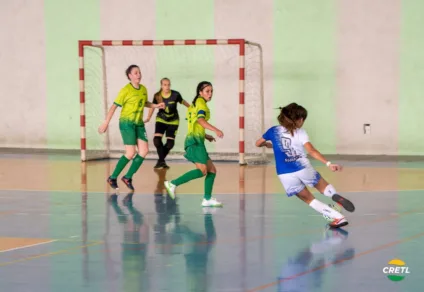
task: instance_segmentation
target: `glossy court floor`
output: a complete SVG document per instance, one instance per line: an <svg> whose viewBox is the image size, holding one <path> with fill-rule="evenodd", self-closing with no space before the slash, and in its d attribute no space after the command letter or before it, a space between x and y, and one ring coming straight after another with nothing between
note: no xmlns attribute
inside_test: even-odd
<svg viewBox="0 0 424 292"><path fill-rule="evenodd" d="M153 170L153 161L146 161L135 177L136 193L129 196L124 186L116 196L106 186L105 179L115 164L116 160L81 163L77 156L2 154L0 160L0 291L61 291L292 291L338 291L391 292L424 291L424 162L371 161L357 158L343 161L345 168L342 173L330 173L325 167L317 166L318 170L343 194L353 201L357 208L355 213L347 214L350 224L342 230L336 231L327 230L325 219L295 198L286 198L275 174L273 165L240 167L236 164L217 163L218 174L214 190L215 196L225 203L224 208L213 211L200 208L204 181L199 180L180 187L176 203L166 199L162 183L165 178L173 178L192 167L188 163L170 162L171 170L157 172ZM401 282L390 281L382 269L395 257L404 261L410 272ZM323 201L330 202L326 197L318 196Z"/></svg>

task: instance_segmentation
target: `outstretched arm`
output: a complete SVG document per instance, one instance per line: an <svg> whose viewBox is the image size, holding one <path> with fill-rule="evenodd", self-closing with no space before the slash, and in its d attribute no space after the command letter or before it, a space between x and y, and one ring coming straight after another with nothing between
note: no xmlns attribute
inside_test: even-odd
<svg viewBox="0 0 424 292"><path fill-rule="evenodd" d="M145 104L145 107L153 109L156 108L164 109L165 108L165 104L163 102L158 104L155 104L151 102L147 101Z"/></svg>
<svg viewBox="0 0 424 292"><path fill-rule="evenodd" d="M333 171L343 170L342 169L341 165L333 164L324 157L310 142L306 142L304 145L305 148L309 155L315 159L325 164Z"/></svg>
<svg viewBox="0 0 424 292"><path fill-rule="evenodd" d="M187 101L183 100L183 102L182 102L184 106L186 106L188 109L190 106L190 105Z"/></svg>

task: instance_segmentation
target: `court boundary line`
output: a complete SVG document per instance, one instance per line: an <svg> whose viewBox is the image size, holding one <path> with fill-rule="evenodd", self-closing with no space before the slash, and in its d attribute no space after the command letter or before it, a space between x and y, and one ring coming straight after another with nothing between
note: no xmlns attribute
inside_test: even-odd
<svg viewBox="0 0 424 292"><path fill-rule="evenodd" d="M341 194L360 193L381 193L406 192L423 191L424 193L424 188L422 189L414 189L392 190L373 190L365 191L367 190L361 191L344 191L340 192ZM47 192L68 193L70 192L75 193L82 193L81 190L38 190L16 189L0 189L0 191L9 192L42 192L49 193ZM130 189L125 191L111 192L102 192L98 191L88 192L83 193L90 194L102 195L109 194L115 194L122 195L130 193ZM215 193L215 195L242 195L239 193ZM284 195L283 190L282 192L272 193L270 192L264 194L266 195ZM153 195L153 193L139 193L135 192L134 195L141 195L145 196L149 195ZM199 193L184 193L179 196L192 195L202 195ZM260 193L250 193L248 192L243 195L265 195ZM320 194L319 192L313 191L312 194ZM177 196L178 198L178 193Z"/></svg>
<svg viewBox="0 0 424 292"><path fill-rule="evenodd" d="M364 251L349 257L347 257L327 263L317 267L294 275L289 277L258 286L252 288L246 291L249 292L255 292L270 288L275 286L281 283L289 281L294 279L299 278L305 275L311 274L317 271L322 270L337 264L354 259L359 258L372 253L384 250L390 247L398 245L402 243L409 242L417 238L424 236L424 231L423 233L419 233L412 236L401 239L384 244L378 246L374 248L370 249Z"/></svg>
<svg viewBox="0 0 424 292"><path fill-rule="evenodd" d="M27 245L22 246L9 249L5 250L0 250L0 253L3 253L10 252L23 249L30 248L41 245L48 244L58 241L57 239L53 239L55 240L44 241L46 242L41 242L33 244Z"/></svg>

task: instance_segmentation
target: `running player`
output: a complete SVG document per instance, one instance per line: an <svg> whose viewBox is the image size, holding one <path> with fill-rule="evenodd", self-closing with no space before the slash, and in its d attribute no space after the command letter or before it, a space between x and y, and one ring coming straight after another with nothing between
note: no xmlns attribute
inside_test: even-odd
<svg viewBox="0 0 424 292"><path fill-rule="evenodd" d="M131 82L122 88L110 109L105 120L99 128L99 133L105 133L117 107L122 107L119 123L120 130L125 147L125 153L119 160L112 175L107 180L112 188L118 189L117 178L131 159L133 161L126 175L122 177L122 180L129 189L134 190L132 183L132 178L142 164L148 152L148 142L143 119L143 115L144 107L164 108L164 103L154 104L147 101L147 89L140 82L142 76L138 65L130 65L126 71L126 76ZM136 147L139 149L137 154Z"/></svg>
<svg viewBox="0 0 424 292"><path fill-rule="evenodd" d="M221 207L223 204L212 197L212 191L216 173L216 169L206 150L205 144L205 139L211 142L216 140L214 137L205 133L206 129L214 132L219 138L223 138L223 132L207 122L210 118L210 111L206 103L212 99L213 89L211 82L203 81L198 84L196 91L196 95L187 113L188 127L188 132L186 137L184 146L186 154L184 155L186 159L195 164L196 169L190 171L172 181L165 181L164 184L170 197L175 200L175 193L176 187L192 180L206 176L204 188L204 198L202 202L202 207Z"/></svg>
<svg viewBox="0 0 424 292"><path fill-rule="evenodd" d="M158 104L164 102L165 106L165 109L161 109L157 112L155 127L155 133L153 141L159 157L157 164L153 167L156 169L169 168L165 161L166 157L174 146L175 140L179 125L179 115L177 107L178 103L183 104L188 108L190 104L184 100L179 92L170 89L171 86L170 79L164 78L160 80L161 88L154 96L153 101L154 104ZM153 114L154 108L150 108L148 115L144 122L149 122ZM162 138L166 131L167 140L165 146L162 141Z"/></svg>
<svg viewBox="0 0 424 292"><path fill-rule="evenodd" d="M347 220L342 214L317 200L305 186L315 187L321 193L330 198L351 213L355 210L354 204L348 200L339 195L333 186L324 180L321 176L311 165L304 150L305 148L310 156L325 164L333 171L341 171L342 167L327 160L323 156L311 143L306 132L302 127L307 117L307 112L305 108L295 103L292 103L281 109L278 119L280 125L272 127L256 142L256 147L264 147L273 148L275 157L277 174L286 191L288 197L295 195L318 212L327 216L334 220L329 225L334 228L337 228L348 224Z"/></svg>

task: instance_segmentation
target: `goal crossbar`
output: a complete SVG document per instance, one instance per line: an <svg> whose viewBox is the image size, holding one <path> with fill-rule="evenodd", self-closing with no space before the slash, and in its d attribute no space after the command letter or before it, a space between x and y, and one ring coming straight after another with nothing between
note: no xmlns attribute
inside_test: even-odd
<svg viewBox="0 0 424 292"><path fill-rule="evenodd" d="M208 45L212 46L221 45L227 45L238 46L239 58L238 86L239 104L238 116L239 130L239 155L238 160L241 165L247 164L245 153L245 56L246 44L256 46L260 50L261 62L260 66L261 76L263 76L262 51L261 45L257 43L248 41L244 39L188 39L184 40L80 40L78 43L79 65L79 83L80 117L81 139L80 137L81 161L87 161L86 122L86 108L85 104L86 100L85 87L84 52L84 47L96 47L119 46L183 46ZM264 107L262 99L261 106L261 128L263 133L264 127ZM260 91L261 96L263 99L263 78L261 78Z"/></svg>

